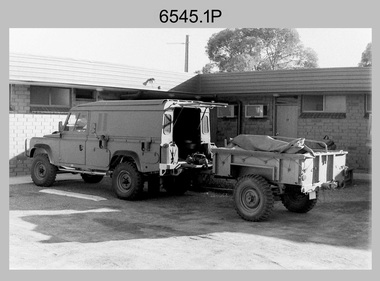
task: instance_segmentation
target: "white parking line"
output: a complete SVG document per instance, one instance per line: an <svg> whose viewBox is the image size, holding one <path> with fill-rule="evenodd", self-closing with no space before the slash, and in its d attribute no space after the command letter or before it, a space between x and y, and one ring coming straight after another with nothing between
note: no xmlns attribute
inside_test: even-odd
<svg viewBox="0 0 380 281"><path fill-rule="evenodd" d="M40 190L40 192L51 194L59 195L84 199L88 200L97 201L107 200L107 199L102 197L91 195L82 194L78 193L71 192L58 190L52 189L42 189L44 190Z"/></svg>

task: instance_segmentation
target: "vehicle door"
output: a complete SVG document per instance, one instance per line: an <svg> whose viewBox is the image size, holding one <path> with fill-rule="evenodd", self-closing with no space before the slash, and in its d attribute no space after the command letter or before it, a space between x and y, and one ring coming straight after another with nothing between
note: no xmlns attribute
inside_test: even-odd
<svg viewBox="0 0 380 281"><path fill-rule="evenodd" d="M80 112L71 112L67 118L65 123L64 128L61 134L60 147L59 155L60 163L70 166L85 165L85 150L88 131L88 111L82 111Z"/></svg>
<svg viewBox="0 0 380 281"><path fill-rule="evenodd" d="M89 168L105 170L109 165L111 154L110 150L108 148L107 140L108 136L107 131L107 123L108 113L104 112L91 112L89 116L91 120L89 124L91 123L86 144L86 166Z"/></svg>

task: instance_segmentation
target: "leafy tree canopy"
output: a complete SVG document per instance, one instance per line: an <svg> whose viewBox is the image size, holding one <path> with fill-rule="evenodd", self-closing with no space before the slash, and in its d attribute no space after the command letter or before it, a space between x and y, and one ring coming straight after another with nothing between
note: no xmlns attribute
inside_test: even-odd
<svg viewBox="0 0 380 281"><path fill-rule="evenodd" d="M363 67L367 67L372 66L372 43L368 43L365 50L362 54L361 61L358 65L358 66Z"/></svg>
<svg viewBox="0 0 380 281"><path fill-rule="evenodd" d="M207 73L219 71L222 72L231 72L254 71L302 68L313 68L318 67L318 60L317 55L312 49L304 47L299 38L299 34L295 29L281 28L243 28L239 29L225 29L211 36L206 47L206 52L211 62L202 69L203 73Z"/></svg>

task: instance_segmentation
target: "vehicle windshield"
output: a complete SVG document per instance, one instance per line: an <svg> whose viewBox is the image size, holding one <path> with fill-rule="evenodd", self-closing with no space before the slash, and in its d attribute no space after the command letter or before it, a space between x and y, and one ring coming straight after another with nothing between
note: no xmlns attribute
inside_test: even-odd
<svg viewBox="0 0 380 281"><path fill-rule="evenodd" d="M87 112L71 112L68 117L64 127L64 131L75 132L84 132L87 130L87 126L88 116Z"/></svg>

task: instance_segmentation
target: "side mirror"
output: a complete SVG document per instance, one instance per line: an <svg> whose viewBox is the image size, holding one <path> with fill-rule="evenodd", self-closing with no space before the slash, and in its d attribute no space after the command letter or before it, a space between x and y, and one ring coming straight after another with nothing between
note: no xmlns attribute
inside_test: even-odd
<svg viewBox="0 0 380 281"><path fill-rule="evenodd" d="M90 131L91 133L96 135L96 123L92 123L91 126L91 130Z"/></svg>
<svg viewBox="0 0 380 281"><path fill-rule="evenodd" d="M61 132L63 131L63 124L61 120L58 125L58 131Z"/></svg>

